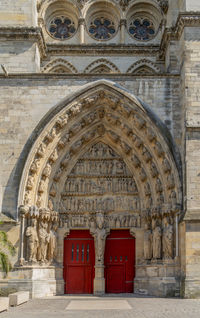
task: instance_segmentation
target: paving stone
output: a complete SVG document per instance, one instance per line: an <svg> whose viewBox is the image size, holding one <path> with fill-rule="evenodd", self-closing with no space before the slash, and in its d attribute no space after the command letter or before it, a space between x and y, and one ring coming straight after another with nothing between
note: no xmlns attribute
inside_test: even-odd
<svg viewBox="0 0 200 318"><path fill-rule="evenodd" d="M150 297L146 296L137 296L129 294L131 295L118 295L120 296L109 295L105 297L81 296L59 296L32 300L18 307L11 307L9 311L1 314L1 318L36 318L40 317L45 318L65 317L70 318L123 318L187 318L199 318L200 308L200 299L183 299L175 298L171 299ZM79 305L81 301L84 305L85 309L76 310L72 309L73 305ZM128 309L119 309L119 304L128 305ZM110 309L106 308L106 302L112 305L115 309ZM91 309L91 302L96 306L96 309ZM70 311L70 303L73 304Z"/></svg>

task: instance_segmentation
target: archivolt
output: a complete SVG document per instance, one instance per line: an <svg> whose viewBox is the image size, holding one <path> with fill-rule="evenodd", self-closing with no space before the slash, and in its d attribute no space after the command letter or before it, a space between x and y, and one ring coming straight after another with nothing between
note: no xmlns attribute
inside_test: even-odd
<svg viewBox="0 0 200 318"><path fill-rule="evenodd" d="M147 73L156 74L154 73L159 73L160 71L159 67L154 63L152 61L145 59L141 59L143 60L140 60L133 64L127 69L127 73L136 73L143 68L144 69L148 70Z"/></svg>
<svg viewBox="0 0 200 318"><path fill-rule="evenodd" d="M96 60L87 66L85 70L84 69L84 73L120 73L119 69L117 68L115 64L103 58Z"/></svg>
<svg viewBox="0 0 200 318"><path fill-rule="evenodd" d="M143 209L170 204L181 203L181 191L179 175L174 157L170 150L166 137L162 135L154 116L141 104L138 99L107 81L97 81L96 83L90 84L73 100L64 102L56 114L52 111L53 116L46 125L33 146L26 163L21 182L18 203L41 208L47 208L50 201L49 209L59 210L59 203L65 181L80 156L92 145L100 141L108 145L122 157L134 176L139 191Z"/></svg>
<svg viewBox="0 0 200 318"><path fill-rule="evenodd" d="M57 59L55 59L50 62L43 67L42 72L47 73L77 73L77 69L69 62L61 58Z"/></svg>

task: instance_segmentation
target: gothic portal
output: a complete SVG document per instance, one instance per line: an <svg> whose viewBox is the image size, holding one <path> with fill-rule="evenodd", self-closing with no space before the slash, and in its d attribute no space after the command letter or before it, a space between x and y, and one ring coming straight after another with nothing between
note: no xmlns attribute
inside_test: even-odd
<svg viewBox="0 0 200 318"><path fill-rule="evenodd" d="M38 0L14 1L1 0L0 13L0 178L0 228L8 234L8 238L16 248L15 257L6 251L13 268L5 279L1 271L0 288L29 290L33 298L73 292L101 294L105 292L129 292L160 296L179 296L196 298L200 296L200 102L199 94L200 78L200 0ZM130 247L130 256L126 250L126 246Z"/></svg>
<svg viewBox="0 0 200 318"><path fill-rule="evenodd" d="M152 290L162 281L163 291L172 290L176 285L176 273L178 266L178 225L181 198L180 181L175 154L172 153L169 147L171 141L163 133L163 127L154 116L137 98L106 81L99 81L84 90L70 102L65 101L44 119L46 123L30 150L22 176L19 195L19 209L21 220L21 243L19 263L23 270L34 271L40 269L45 277L51 274L55 293L90 293L101 294L105 292L131 292L143 289ZM155 268L159 274L156 280L147 274ZM172 276L163 276L163 271L170 269ZM45 288L50 288L46 280Z"/></svg>

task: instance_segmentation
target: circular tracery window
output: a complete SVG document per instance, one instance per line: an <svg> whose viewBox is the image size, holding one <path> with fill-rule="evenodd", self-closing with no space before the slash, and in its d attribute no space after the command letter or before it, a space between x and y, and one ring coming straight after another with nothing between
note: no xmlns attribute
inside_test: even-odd
<svg viewBox="0 0 200 318"><path fill-rule="evenodd" d="M134 37L137 40L141 40L146 41L152 39L155 35L155 29L153 23L149 20L145 18L135 18L137 19L133 19L129 25L129 28L128 28L130 35Z"/></svg>
<svg viewBox="0 0 200 318"><path fill-rule="evenodd" d="M107 40L113 37L116 32L116 30L114 22L107 18L103 17L100 17L96 18L90 23L89 30L90 35L94 38L98 40Z"/></svg>
<svg viewBox="0 0 200 318"><path fill-rule="evenodd" d="M69 17L63 16L58 16L60 17L56 17L50 22L48 30L53 37L57 39L67 39L74 35L75 31L76 31L75 24Z"/></svg>

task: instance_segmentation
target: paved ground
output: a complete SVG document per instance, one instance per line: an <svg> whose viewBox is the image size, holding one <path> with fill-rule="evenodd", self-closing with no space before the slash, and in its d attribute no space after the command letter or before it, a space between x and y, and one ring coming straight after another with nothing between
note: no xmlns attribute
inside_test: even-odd
<svg viewBox="0 0 200 318"><path fill-rule="evenodd" d="M16 308L11 308L8 312L0 313L0 318L60 318L64 317L69 318L145 318L200 318L200 300L166 299L127 295L119 296L110 295L106 297L82 296L61 296L41 299L33 300Z"/></svg>

